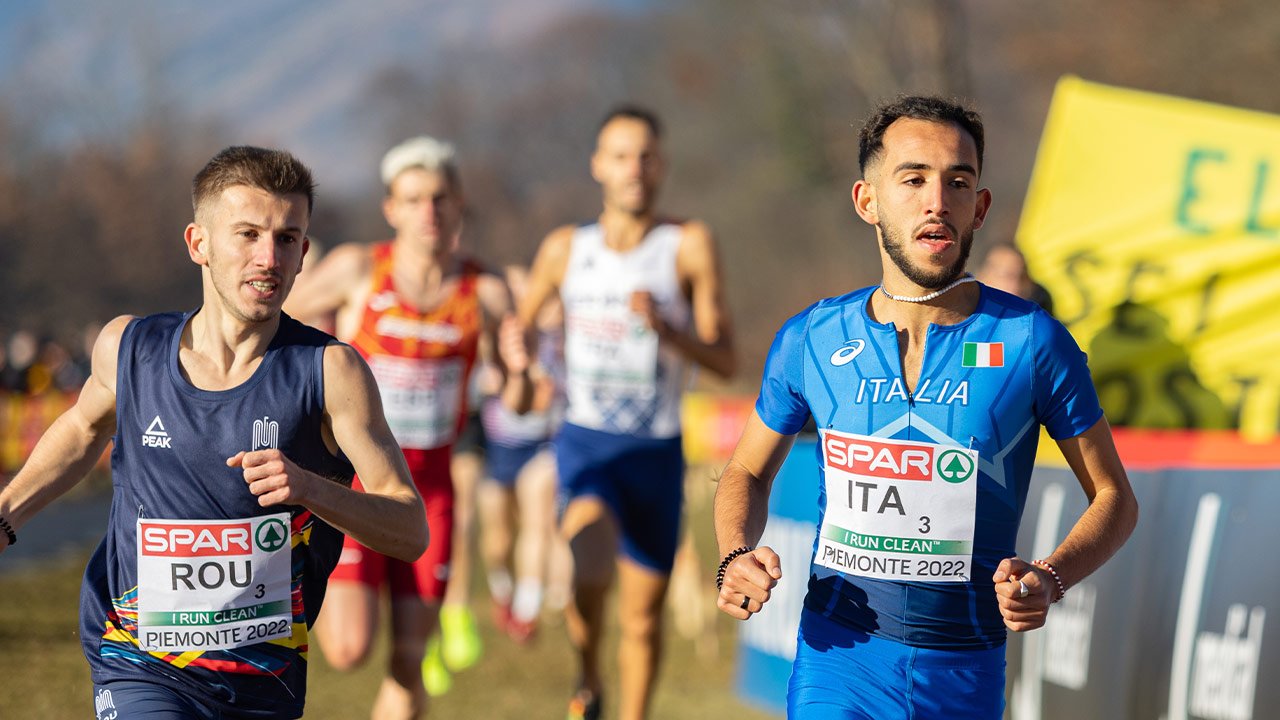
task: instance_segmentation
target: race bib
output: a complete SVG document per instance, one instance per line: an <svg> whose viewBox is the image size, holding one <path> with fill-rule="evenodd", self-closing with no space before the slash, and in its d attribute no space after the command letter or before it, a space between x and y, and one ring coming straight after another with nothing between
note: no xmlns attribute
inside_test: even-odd
<svg viewBox="0 0 1280 720"><path fill-rule="evenodd" d="M977 451L928 443L885 439L826 430L820 432L826 488L826 505L815 561L820 565L851 575L880 579L934 582L963 582L970 581L978 478Z"/></svg>
<svg viewBox="0 0 1280 720"><path fill-rule="evenodd" d="M387 355L374 355L369 358L369 365L377 381L388 424L399 445L406 448L429 449L448 444L455 439L462 395L465 360L460 357L436 358L405 358Z"/></svg>
<svg viewBox="0 0 1280 720"><path fill-rule="evenodd" d="M646 398L654 396L659 342L657 333L650 329L642 316L629 312L607 311L603 308L579 307L566 319L565 356L569 383L590 387L597 392Z"/></svg>
<svg viewBox="0 0 1280 720"><path fill-rule="evenodd" d="M288 512L242 520L171 520L140 518L137 523L138 637L142 651L183 652L229 649L292 636L291 543Z"/></svg>

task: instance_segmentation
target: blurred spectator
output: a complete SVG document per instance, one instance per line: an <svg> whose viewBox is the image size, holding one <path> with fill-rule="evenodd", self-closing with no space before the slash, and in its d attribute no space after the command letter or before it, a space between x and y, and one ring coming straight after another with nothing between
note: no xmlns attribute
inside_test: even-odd
<svg viewBox="0 0 1280 720"><path fill-rule="evenodd" d="M70 360L75 366L83 379L77 388L83 385L83 380L88 378L91 373L92 357L92 351L103 326L101 322L95 320L87 323L82 332L81 339L81 344Z"/></svg>
<svg viewBox="0 0 1280 720"><path fill-rule="evenodd" d="M48 339L42 344L39 359L37 366L42 368L47 376L47 384L42 390L55 390L61 392L74 392L79 390L89 375L82 373L80 367L74 362L71 354L64 345L53 339Z"/></svg>
<svg viewBox="0 0 1280 720"><path fill-rule="evenodd" d="M7 344L8 361L0 372L0 385L9 391L20 392L25 392L29 389L28 374L36 360L38 346L35 336L27 330L20 330L11 335Z"/></svg>
<svg viewBox="0 0 1280 720"><path fill-rule="evenodd" d="M974 275L978 280L987 285L1013 294L1036 303L1052 315L1053 311L1052 298L1046 289L1034 281L1029 274L1024 256L1016 247L1006 244L999 244L991 247L986 256L983 264Z"/></svg>

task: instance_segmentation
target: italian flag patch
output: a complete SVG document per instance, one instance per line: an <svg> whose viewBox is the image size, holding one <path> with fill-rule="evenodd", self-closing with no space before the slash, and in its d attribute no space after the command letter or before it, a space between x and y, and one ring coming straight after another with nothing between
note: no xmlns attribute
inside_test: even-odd
<svg viewBox="0 0 1280 720"><path fill-rule="evenodd" d="M1003 343L989 343L965 342L963 348L962 367L1004 367Z"/></svg>

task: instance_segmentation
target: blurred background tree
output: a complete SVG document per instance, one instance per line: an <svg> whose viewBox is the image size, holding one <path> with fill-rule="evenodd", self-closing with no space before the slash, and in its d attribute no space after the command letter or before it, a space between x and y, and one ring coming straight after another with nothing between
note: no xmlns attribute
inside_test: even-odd
<svg viewBox="0 0 1280 720"><path fill-rule="evenodd" d="M410 134L433 133L458 144L470 207L466 242L487 263L527 262L541 237L558 224L590 219L600 205L586 166L599 116L616 102L630 100L653 106L666 119L670 173L661 203L668 214L708 219L720 237L745 365L737 387L753 386L773 333L785 319L816 299L875 282L879 274L873 234L853 213L847 194L856 177L857 127L874 102L901 92L935 92L967 98L983 111L989 131L985 180L997 199L979 244L1011 239L1054 82L1061 74L1267 111L1280 111L1280 96L1268 91L1280 67L1280 16L1263 0L1006 2L998 0L706 0L690 3L619 0L477 0L468 3L334 0L225 1L216 8L180 11L158 0L105 8L84 0L48 3L18 2L0 12L0 325L72 337L87 323L125 312L139 314L199 303L195 272L179 240L190 217L188 180L208 157L227 144L248 143L288 147L317 169L320 194L311 232L324 246L385 238L376 165L384 149Z"/></svg>

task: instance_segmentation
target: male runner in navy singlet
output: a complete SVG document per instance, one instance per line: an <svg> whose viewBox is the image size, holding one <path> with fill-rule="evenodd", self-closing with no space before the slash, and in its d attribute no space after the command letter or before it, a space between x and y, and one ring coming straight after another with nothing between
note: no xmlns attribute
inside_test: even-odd
<svg viewBox="0 0 1280 720"><path fill-rule="evenodd" d="M741 620L760 610L783 572L778 555L767 547L755 547L765 527L771 482L803 424L812 416L819 430L820 523L788 696L790 718L1001 718L1004 705L1004 634L1042 627L1050 604L1117 552L1136 524L1137 506L1091 381L1084 355L1063 326L1031 302L977 283L964 270L973 235L985 218L992 195L978 186L984 138L978 114L937 98L905 97L879 108L862 128L860 148L861 178L851 193L859 217L877 228L883 271L883 285L820 301L785 323L771 348L756 409L718 485L714 522L723 558L718 608ZM1056 440L1089 499L1089 507L1054 553L1032 563L1014 556L1014 545L1042 424Z"/></svg>
<svg viewBox="0 0 1280 720"><path fill-rule="evenodd" d="M92 372L75 404L46 431L22 470L0 493L0 551L12 544L25 521L84 477L111 439L114 494L107 533L87 568L81 594L81 638L94 683L97 717L236 718L298 718L303 713L309 635L346 533L382 553L412 561L423 553L429 540L423 505L384 417L373 375L355 350L279 311L303 262L313 195L310 171L287 152L233 146L216 155L193 182L194 220L184 232L189 256L202 269L203 305L194 312L116 318L103 329L93 351ZM365 492L351 490L353 471L361 474Z"/></svg>

